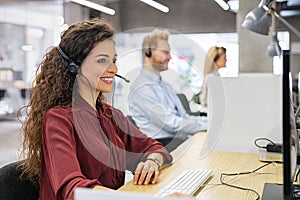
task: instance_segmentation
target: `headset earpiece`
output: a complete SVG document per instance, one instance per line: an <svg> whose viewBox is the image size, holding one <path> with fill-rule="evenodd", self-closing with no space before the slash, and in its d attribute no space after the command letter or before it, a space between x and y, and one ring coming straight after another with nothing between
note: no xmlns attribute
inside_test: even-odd
<svg viewBox="0 0 300 200"><path fill-rule="evenodd" d="M219 59L220 55L218 54L214 57L213 61L215 62Z"/></svg>
<svg viewBox="0 0 300 200"><path fill-rule="evenodd" d="M69 70L70 74L74 75L78 75L77 74L79 70L79 66L77 65L73 62L69 64Z"/></svg>
<svg viewBox="0 0 300 200"><path fill-rule="evenodd" d="M150 58L152 55L151 48L149 47L145 52L145 56L146 56Z"/></svg>
<svg viewBox="0 0 300 200"><path fill-rule="evenodd" d="M152 40L150 36L149 37L149 44L147 45L149 45L145 52L145 56L149 58L152 56L151 47L151 41L152 43L151 39Z"/></svg>
<svg viewBox="0 0 300 200"><path fill-rule="evenodd" d="M77 75L78 72L80 67L71 59L68 57L60 47L61 46L57 46L57 48L62 57L68 61L69 63L69 73L73 75Z"/></svg>

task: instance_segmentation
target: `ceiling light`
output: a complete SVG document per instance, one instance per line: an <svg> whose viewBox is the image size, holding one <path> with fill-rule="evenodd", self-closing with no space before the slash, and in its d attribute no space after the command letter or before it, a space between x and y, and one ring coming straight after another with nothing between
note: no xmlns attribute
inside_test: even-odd
<svg viewBox="0 0 300 200"><path fill-rule="evenodd" d="M287 6L300 6L300 1L298 0L290 0L287 2Z"/></svg>
<svg viewBox="0 0 300 200"><path fill-rule="evenodd" d="M224 0L216 0L214 1L220 5L218 6L220 6L225 10L229 10L230 7L229 6Z"/></svg>
<svg viewBox="0 0 300 200"><path fill-rule="evenodd" d="M237 0L230 0L226 3L229 5L230 11L237 13L239 9L239 1Z"/></svg>
<svg viewBox="0 0 300 200"><path fill-rule="evenodd" d="M34 50L33 46L28 44L24 44L23 46L22 44L22 50L25 51L33 51Z"/></svg>
<svg viewBox="0 0 300 200"><path fill-rule="evenodd" d="M139 0L161 11L166 13L169 12L169 8L168 7L157 2L152 0Z"/></svg>
<svg viewBox="0 0 300 200"><path fill-rule="evenodd" d="M115 14L115 10L112 9L98 4L94 3L90 1L84 0L69 0L71 1L78 4L83 5L90 8L106 13L110 15L114 15Z"/></svg>
<svg viewBox="0 0 300 200"><path fill-rule="evenodd" d="M282 10L279 12L282 17L287 17L300 15L300 10Z"/></svg>

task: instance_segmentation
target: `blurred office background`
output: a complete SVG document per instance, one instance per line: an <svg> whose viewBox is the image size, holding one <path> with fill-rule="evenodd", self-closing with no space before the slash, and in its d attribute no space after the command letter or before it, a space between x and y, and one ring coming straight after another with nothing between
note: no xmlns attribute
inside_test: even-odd
<svg viewBox="0 0 300 200"><path fill-rule="evenodd" d="M269 35L262 35L251 32L241 27L242 22L249 11L258 6L260 0L223 0L229 8L222 8L217 0L156 0L160 3L168 7L169 12L163 12L150 6L139 0L91 0L92 2L115 10L115 14L111 15L70 1L57 0L47 1L13 0L0 0L0 128L0 166L14 160L18 159L21 138L19 136L20 124L16 118L16 111L28 101L32 81L39 63L48 48L58 45L61 32L65 30L69 25L82 20L95 17L102 17L113 23L118 33L115 38L119 58L118 65L120 74L133 81L142 67L141 43L144 35L155 27L168 28L171 33L170 39L172 54L169 71L164 73L163 77L173 85L178 93L184 93L190 101L192 96L201 90L203 79L202 74L206 52L213 45L224 46L227 50L227 68L220 72L222 76L236 77L241 73L267 73L282 74L282 57L269 54L268 47L272 41L272 33L276 33L281 49L291 50L291 69L293 80L297 83L300 66L300 39L274 16ZM282 16L297 29L300 30L300 0L275 0L272 5L278 12ZM108 100L127 115L127 95L131 84L117 79L115 83L115 89L113 97L108 96ZM198 105L191 103L192 109L198 109Z"/></svg>

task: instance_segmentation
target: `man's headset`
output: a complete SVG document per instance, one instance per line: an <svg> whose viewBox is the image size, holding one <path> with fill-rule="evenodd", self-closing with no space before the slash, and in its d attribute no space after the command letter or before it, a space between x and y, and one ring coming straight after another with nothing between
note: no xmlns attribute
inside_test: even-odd
<svg viewBox="0 0 300 200"><path fill-rule="evenodd" d="M61 46L57 46L57 48L62 57L68 61L69 63L69 73L73 75L77 75L78 72L80 68L80 66L75 63L72 59L68 57L66 53L64 53L64 51L59 47ZM130 82L130 80L129 80L124 77L120 75L116 74L117 77L122 79L127 82Z"/></svg>
<svg viewBox="0 0 300 200"><path fill-rule="evenodd" d="M149 58L152 56L151 47L151 41L152 43L151 39L152 39L150 35L149 38L149 46L147 50L145 52L145 56Z"/></svg>
<svg viewBox="0 0 300 200"><path fill-rule="evenodd" d="M150 58L152 56L151 47L149 45L149 47L145 52L145 56Z"/></svg>

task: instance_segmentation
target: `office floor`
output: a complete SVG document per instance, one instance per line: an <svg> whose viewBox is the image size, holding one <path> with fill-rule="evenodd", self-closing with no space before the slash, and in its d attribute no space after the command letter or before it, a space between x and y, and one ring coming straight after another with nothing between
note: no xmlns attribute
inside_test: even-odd
<svg viewBox="0 0 300 200"><path fill-rule="evenodd" d="M0 123L0 167L11 162L15 161L19 159L20 152L22 139L20 137L20 130L21 124L16 119L10 120L2 120L1 118Z"/></svg>

